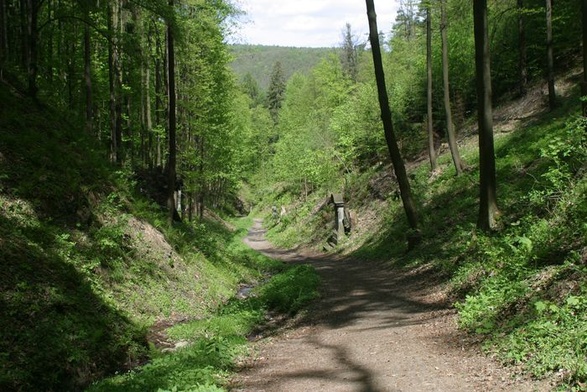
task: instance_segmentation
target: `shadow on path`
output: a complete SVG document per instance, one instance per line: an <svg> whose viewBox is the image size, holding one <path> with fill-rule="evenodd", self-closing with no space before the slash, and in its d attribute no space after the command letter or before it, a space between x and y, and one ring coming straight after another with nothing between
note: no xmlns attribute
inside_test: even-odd
<svg viewBox="0 0 587 392"><path fill-rule="evenodd" d="M431 391L520 391L543 390L511 379L508 373L470 347L456 328L454 314L439 291L434 274L431 270L419 269L410 272L394 271L374 263L308 253L304 250L276 250L265 239L261 220L256 220L245 241L248 245L270 257L294 264L299 263L314 265L322 280L321 298L311 305L305 316L298 317L294 325L279 336L264 339L259 342L259 353L232 382L232 391L327 391L331 392L354 391L366 392Z"/></svg>

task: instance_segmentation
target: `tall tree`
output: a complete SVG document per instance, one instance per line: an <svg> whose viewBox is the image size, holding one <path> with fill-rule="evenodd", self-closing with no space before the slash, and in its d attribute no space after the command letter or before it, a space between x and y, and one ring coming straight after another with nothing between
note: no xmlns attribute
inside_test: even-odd
<svg viewBox="0 0 587 392"><path fill-rule="evenodd" d="M582 55L583 63L583 74L582 87L581 89L583 98L582 105L582 112L584 117L587 117L587 101L585 98L587 95L587 0L581 0L582 4L582 45L583 51Z"/></svg>
<svg viewBox="0 0 587 392"><path fill-rule="evenodd" d="M254 79L250 72L247 72L243 77L241 83L242 88L246 94L247 93L251 100L251 107L257 107L261 102L261 93L258 82Z"/></svg>
<svg viewBox="0 0 587 392"><path fill-rule="evenodd" d="M6 61L8 49L8 29L6 4L6 0L0 0L0 80L3 80L3 70L5 61Z"/></svg>
<svg viewBox="0 0 587 392"><path fill-rule="evenodd" d="M110 112L110 143L111 147L110 151L111 157L111 161L120 164L122 160L122 118L121 95L120 91L122 83L121 80L121 65L120 56L119 33L121 22L121 5L119 0L115 0L108 4L108 36L109 38L108 47L109 90L110 94L109 106Z"/></svg>
<svg viewBox="0 0 587 392"><path fill-rule="evenodd" d="M552 25L552 0L546 0L546 32L547 36L546 40L547 54L547 71L548 87L549 107L552 111L556 105L555 79L554 72L553 38Z"/></svg>
<svg viewBox="0 0 587 392"><path fill-rule="evenodd" d="M167 167L168 181L167 197L168 219L170 226L178 217L175 200L176 182L176 156L177 152L176 145L176 129L177 125L176 118L176 95L175 72L175 51L174 24L171 16L167 21L167 46L168 62L167 66L168 74L168 159ZM169 6L173 12L174 0L169 0Z"/></svg>
<svg viewBox="0 0 587 392"><path fill-rule="evenodd" d="M418 217L409 181L403 160L400 153L395 136L387 92L384 73L376 18L376 14L373 0L366 0L367 13L369 24L369 35L376 78L381 115L387 145L398 182L402 201L409 225L413 232L408 239L408 244L409 248L414 247L420 240L420 235Z"/></svg>
<svg viewBox="0 0 587 392"><path fill-rule="evenodd" d="M527 53L526 30L525 26L524 5L524 0L517 0L518 20L518 45L519 57L518 62L519 84L519 92L521 96L525 96L526 92L528 80L527 59Z"/></svg>
<svg viewBox="0 0 587 392"><path fill-rule="evenodd" d="M90 10L91 2L88 0L81 2L84 13L84 75L86 106L85 112L86 130L89 134L93 134L93 107L92 84L92 76L91 72L92 68L91 59L92 55L90 25Z"/></svg>
<svg viewBox="0 0 587 392"><path fill-rule="evenodd" d="M415 27L417 22L416 15L416 11L418 2L414 0L399 0L399 7L396 18L396 23L394 27L395 31L400 33L407 41L411 41L415 35Z"/></svg>
<svg viewBox="0 0 587 392"><path fill-rule="evenodd" d="M358 68L358 61L357 44L356 39L353 34L350 23L346 23L345 28L343 32L343 37L341 57L341 61L343 69L347 77L349 77L353 82L357 82Z"/></svg>
<svg viewBox="0 0 587 392"><path fill-rule="evenodd" d="M427 119L428 141L428 146L429 158L431 166L431 170L434 171L437 169L437 156L435 147L433 119L433 94L432 49L432 20L431 5L430 1L426 1L425 5L426 9L426 42L427 64Z"/></svg>
<svg viewBox="0 0 587 392"><path fill-rule="evenodd" d="M281 62L277 61L274 65L272 71L270 79L270 83L268 88L267 97L267 105L275 124L278 124L279 112L281 108L284 97L286 82Z"/></svg>
<svg viewBox="0 0 587 392"><path fill-rule="evenodd" d="M451 102L450 97L449 70L449 64L447 30L446 0L440 0L441 16L441 26L442 58L443 87L444 95L444 102L446 121L446 125L448 142L457 176L458 175L462 174L463 166L457 145L455 128L452 116Z"/></svg>
<svg viewBox="0 0 587 392"><path fill-rule="evenodd" d="M498 213L496 185L496 175L493 132L492 94L489 44L488 33L487 0L474 0L474 20L475 54L478 113L479 140L480 202L479 213L477 225L480 229L489 231L496 228L496 217Z"/></svg>
<svg viewBox="0 0 587 392"><path fill-rule="evenodd" d="M38 17L40 8L44 0L23 0L26 11L26 32L24 36L26 51L25 50L26 65L28 77L28 92L30 96L36 99L38 90L37 80L38 66L38 38L39 33L38 24Z"/></svg>

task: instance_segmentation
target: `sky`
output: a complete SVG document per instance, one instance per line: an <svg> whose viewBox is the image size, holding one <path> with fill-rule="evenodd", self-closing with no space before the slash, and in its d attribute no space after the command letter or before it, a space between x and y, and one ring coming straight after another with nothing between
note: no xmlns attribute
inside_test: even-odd
<svg viewBox="0 0 587 392"><path fill-rule="evenodd" d="M234 39L237 43L299 47L339 47L342 42L342 36L346 23L350 23L353 34L362 42L368 39L368 24L365 1L359 0L237 0L236 3L248 14L241 19L242 22ZM380 1L374 0L379 31L389 33L399 5L399 0L390 0Z"/></svg>

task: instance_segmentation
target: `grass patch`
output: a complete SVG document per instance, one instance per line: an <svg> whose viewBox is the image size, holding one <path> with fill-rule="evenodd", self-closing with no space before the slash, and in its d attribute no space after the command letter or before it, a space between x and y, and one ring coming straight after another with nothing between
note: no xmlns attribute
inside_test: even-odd
<svg viewBox="0 0 587 392"><path fill-rule="evenodd" d="M146 337L150 326L157 320L206 317L233 296L238 284L259 282L282 268L282 263L263 257L247 248L241 241L246 232L243 226L232 230L217 220L168 227L163 208L137 194L132 173L110 165L91 139L74 124L68 124L59 113L14 96L0 86L0 258L2 265L0 278L0 390L80 390L96 380L116 372L123 372L151 358L154 352L149 348Z"/></svg>
<svg viewBox="0 0 587 392"><path fill-rule="evenodd" d="M108 379L92 386L88 391L141 391L150 390L173 391L220 391L235 367L237 359L247 353L247 336L253 329L264 321L267 312L295 313L318 295L317 289L319 282L316 272L309 266L296 266L287 269L271 278L267 283L256 288L253 295L243 300L232 299L222 306L209 318L178 325L168 330L168 335L174 339L189 342L188 346L175 352L157 356L148 364L131 372Z"/></svg>

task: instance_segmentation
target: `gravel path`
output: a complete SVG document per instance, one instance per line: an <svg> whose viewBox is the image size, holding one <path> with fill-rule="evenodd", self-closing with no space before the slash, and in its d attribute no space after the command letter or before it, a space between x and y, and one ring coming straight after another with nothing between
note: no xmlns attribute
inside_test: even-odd
<svg viewBox="0 0 587 392"><path fill-rule="evenodd" d="M353 260L345 260L308 255L299 252L276 250L265 240L260 220L256 220L246 242L252 247L272 257L291 263L308 263L314 266L323 280L322 295L311 307L307 315L275 336L263 338L256 343L256 355L244 365L243 369L231 383L233 391L273 391L277 392L316 391L373 391L548 391L551 387L545 382L536 382L515 376L479 352L476 345L464 334L457 330L455 312L448 307L429 273L423 270L405 274L386 269L379 265Z"/></svg>

